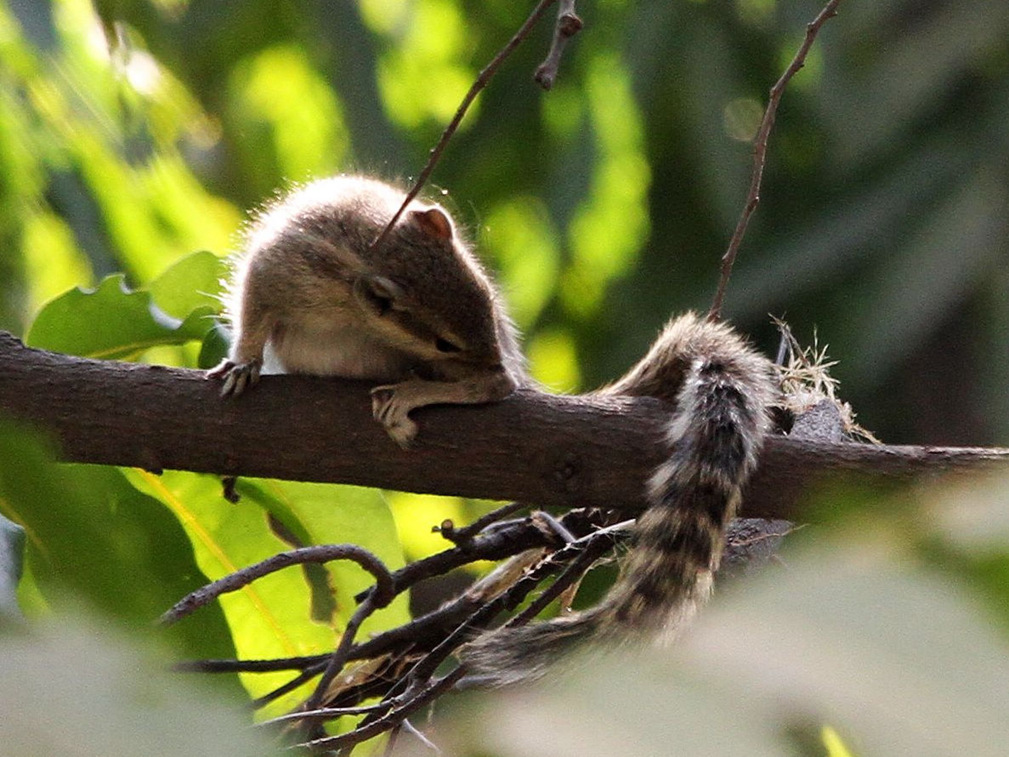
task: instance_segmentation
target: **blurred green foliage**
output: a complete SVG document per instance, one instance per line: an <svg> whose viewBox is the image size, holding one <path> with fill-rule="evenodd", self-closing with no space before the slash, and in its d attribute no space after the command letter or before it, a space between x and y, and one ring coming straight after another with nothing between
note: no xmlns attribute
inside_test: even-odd
<svg viewBox="0 0 1009 757"><path fill-rule="evenodd" d="M369 171L391 179L415 176L474 76L521 24L531 4L499 0L0 0L0 325L41 346L84 355L207 367L223 350L212 319L225 255L238 247L243 215L291 183L341 171ZM785 94L771 141L762 199L729 290L725 313L772 353L777 344L767 313L782 315L805 342L817 328L861 422L888 442L981 444L1009 442L1009 213L1009 5L978 0L846 0ZM821 0L607 0L578 7L587 26L567 49L555 89L541 93L530 80L549 43L549 22L534 31L486 89L450 145L428 188L459 215L506 291L537 377L553 389L575 392L614 378L641 354L670 312L709 305L721 255L743 203L750 170L750 144L768 90L792 55ZM131 626L152 618L192 587L294 544L351 541L371 547L392 566L440 547L429 526L447 517L462 522L473 506L462 501L266 481L242 482L240 505L225 504L210 476L53 467L41 443L20 431L3 429L0 511L23 526L28 555L19 598L27 609L85 599ZM320 573L285 571L181 624L175 642L185 654L289 655L329 649L367 577L352 567L333 564ZM966 496L962 492L873 528L904 550L897 557L938 566L949 581L975 590L1004 629L1009 626L1009 569L1003 480ZM834 755L846 754L844 728L815 736ZM373 631L403 621L407 608L397 605L373 619ZM785 593L809 592L816 560ZM905 590L884 560L886 598ZM958 536L914 526L925 515ZM283 679L244 681L258 695ZM959 617L941 597L936 618ZM835 491L830 504L852 503L859 497ZM828 708L815 717L850 716Z"/></svg>
<svg viewBox="0 0 1009 757"><path fill-rule="evenodd" d="M350 169L407 179L415 174L475 74L518 27L528 8L506 0L362 0L358 3L192 0L21 0L0 5L0 246L0 325L22 334L42 303L72 286L93 286L107 274L123 272L132 286L147 284L175 260L199 248L222 255L234 249L242 216L288 183ZM776 345L767 313L783 314L805 340L815 327L840 363L837 373L866 426L892 442L985 443L1009 440L1009 350L1009 261L1006 228L1009 97L1009 9L978 0L921 4L845 2L786 92L772 141L764 192L729 293L726 312L770 350ZM587 26L567 52L555 90L541 93L528 79L546 50L549 22L534 32L481 95L435 174L431 192L444 191L508 291L537 375L561 391L587 388L614 377L639 355L669 312L710 303L720 254L740 210L750 168L749 145L769 86L779 75L819 2L644 0L593 4L581 10Z"/></svg>

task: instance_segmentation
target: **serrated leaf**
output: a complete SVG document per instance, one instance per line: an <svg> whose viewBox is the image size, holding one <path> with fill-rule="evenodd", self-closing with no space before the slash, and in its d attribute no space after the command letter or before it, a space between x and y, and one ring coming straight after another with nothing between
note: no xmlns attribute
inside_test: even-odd
<svg viewBox="0 0 1009 757"><path fill-rule="evenodd" d="M183 257L150 283L148 288L156 304L164 313L179 319L184 319L197 310L209 308L213 312L219 311L221 307L220 296L223 278L227 275L228 265L223 259L208 251L199 251Z"/></svg>
<svg viewBox="0 0 1009 757"><path fill-rule="evenodd" d="M71 354L102 359L129 359L154 346L179 344L201 339L212 325L213 308L204 305L192 311L182 320L172 317L156 306L149 291L128 289L122 273L106 277L94 290L73 289L49 302L38 315L29 330L25 340L29 346Z"/></svg>

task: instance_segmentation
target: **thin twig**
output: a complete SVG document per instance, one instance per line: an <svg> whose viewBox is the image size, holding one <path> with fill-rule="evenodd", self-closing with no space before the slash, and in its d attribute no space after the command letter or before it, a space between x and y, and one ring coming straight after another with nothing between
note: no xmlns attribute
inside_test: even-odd
<svg viewBox="0 0 1009 757"><path fill-rule="evenodd" d="M340 749L358 744L380 734L401 723L411 714L448 691L462 678L466 671L465 666L459 666L383 716L366 725L344 734L314 740L296 746L314 749Z"/></svg>
<svg viewBox="0 0 1009 757"><path fill-rule="evenodd" d="M394 596L392 578L388 569L374 554L359 546L350 544L338 544L305 547L281 553L230 574L189 594L162 615L159 621L162 625L170 625L220 596L243 588L257 579L290 566L309 563L323 563L340 559L354 561L373 576L377 582L371 594L377 607L384 607Z"/></svg>
<svg viewBox="0 0 1009 757"><path fill-rule="evenodd" d="M478 518L463 528L456 528L451 521L447 521L438 527L438 531L445 538L457 546L469 543L487 527L525 507L524 503L512 502L495 509Z"/></svg>
<svg viewBox="0 0 1009 757"><path fill-rule="evenodd" d="M407 194L401 205L371 245L372 249L376 248L383 242L411 202L416 198L427 181L441 157L448 142L453 136L476 96L484 89L503 63L526 37L545 12L557 0L540 0L525 22L507 43L481 72L462 100L450 122L443 132L438 142L430 152L429 158L410 191Z"/></svg>
<svg viewBox="0 0 1009 757"><path fill-rule="evenodd" d="M172 671L177 672L222 673L250 672L255 673L275 672L293 670L303 671L311 666L323 663L329 658L329 654L259 660L211 659L194 660L179 662L172 665Z"/></svg>
<svg viewBox="0 0 1009 757"><path fill-rule="evenodd" d="M318 708L326 697L330 684L347 662L350 654L355 636L361 625L380 606L375 602L374 595L369 595L357 608L345 628L338 645L331 656L323 673L312 695L305 704L305 708L309 710Z"/></svg>
<svg viewBox="0 0 1009 757"><path fill-rule="evenodd" d="M793 59L770 91L769 99L754 142L752 175L746 203L734 231L727 249L722 258L719 282L708 316L709 320L719 319L727 286L738 251L750 219L760 201L760 191L770 133L774 125L777 109L784 90L791 79L803 66L808 53L820 29L826 21L835 16L841 0L829 0L814 20L807 25L804 39Z"/></svg>
<svg viewBox="0 0 1009 757"><path fill-rule="evenodd" d="M410 696L412 689L427 679L458 645L458 641L471 629L489 622L500 609L516 604L548 575L566 554L574 552L576 556L556 581L530 606L536 608L532 614L525 612L518 616L522 621L527 621L574 581L609 545L605 543L612 532L626 527L626 522L613 527L603 529L564 546L544 561L533 571L502 594L480 607L471 617L452 632L430 653L416 664L397 684L401 686L404 680L413 682L394 707L385 714L364 723L352 731L339 736L316 739L303 745L312 748L345 749L398 726L413 712L445 691L464 677L467 671L466 664L461 664L450 673L432 684L424 685L417 694Z"/></svg>
<svg viewBox="0 0 1009 757"><path fill-rule="evenodd" d="M607 544L610 529L605 529L594 534L585 544L584 550L573 560L569 563L555 581L534 600L521 612L508 621L507 626L513 626L524 625L534 618L566 589L582 576L600 556L612 547L612 543ZM623 523L619 525L626 527Z"/></svg>
<svg viewBox="0 0 1009 757"><path fill-rule="evenodd" d="M381 702L376 704L351 707L329 707L310 710L301 710L278 716L256 723L257 727L273 725L293 721L301 721L313 719L327 720L348 715L359 715L388 710L393 704L386 702Z"/></svg>
<svg viewBox="0 0 1009 757"><path fill-rule="evenodd" d="M535 526L529 517L516 520L482 526L485 530L469 542L408 564L392 573L394 592L398 594L419 581L445 574L451 570L479 559L486 560L499 560L536 546L547 546L557 539ZM586 510L580 508L568 512L559 520L569 531L583 535L599 525ZM357 595L356 600L361 601L366 595L370 588ZM453 541L458 538L458 534L471 528L467 527L455 532Z"/></svg>
<svg viewBox="0 0 1009 757"><path fill-rule="evenodd" d="M442 750L428 738L407 719L404 719L401 724L402 729L407 731L419 741L428 749L438 755L442 755Z"/></svg>
<svg viewBox="0 0 1009 757"><path fill-rule="evenodd" d="M575 10L575 0L561 0L551 45L546 58L534 74L535 81L546 90L551 89L557 77L560 61L568 41L583 28L583 23Z"/></svg>
<svg viewBox="0 0 1009 757"><path fill-rule="evenodd" d="M322 673L326 667L326 661L331 656L327 655L323 661L307 668L300 674L293 679L271 691L253 700L252 707L255 710L259 709L287 694L299 688L309 681Z"/></svg>

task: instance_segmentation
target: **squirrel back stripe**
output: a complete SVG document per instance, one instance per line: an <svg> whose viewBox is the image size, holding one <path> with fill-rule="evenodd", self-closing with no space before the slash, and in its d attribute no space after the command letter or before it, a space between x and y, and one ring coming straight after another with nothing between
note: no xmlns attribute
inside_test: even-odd
<svg viewBox="0 0 1009 757"><path fill-rule="evenodd" d="M598 605L584 612L535 625L489 632L473 640L463 657L488 683L502 684L539 677L560 651L586 640L618 642L629 638L671 640L707 596L723 550L725 527L738 510L743 486L753 471L769 424L766 410L774 396L770 364L724 324L706 322L689 313L669 323L645 357L623 379L600 391L607 394L656 397L674 405L666 430L668 454L651 479L648 489L649 508L637 520L630 550L615 585Z"/></svg>

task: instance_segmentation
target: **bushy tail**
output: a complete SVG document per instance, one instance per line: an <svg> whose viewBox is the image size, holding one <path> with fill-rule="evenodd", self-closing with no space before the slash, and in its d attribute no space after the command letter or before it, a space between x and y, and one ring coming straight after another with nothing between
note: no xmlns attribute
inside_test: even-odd
<svg viewBox="0 0 1009 757"><path fill-rule="evenodd" d="M560 655L587 639L613 642L635 636L670 640L711 591L712 575L720 563L726 526L738 508L742 489L753 470L768 425L766 410L774 395L769 363L724 325L705 322L689 314L671 322L643 360L605 393L635 396L653 396L676 405L665 435L669 454L650 480L648 498L651 504L636 523L632 547L616 583L599 605L583 613L525 627L492 631L471 642L464 657L477 674L498 685L538 677Z"/></svg>
<svg viewBox="0 0 1009 757"><path fill-rule="evenodd" d="M474 681L480 685L500 686L538 679L546 673L551 663L594 635L599 623L596 608L587 611L531 625L509 628L499 628L482 634L466 646L462 652L462 660L469 666Z"/></svg>

